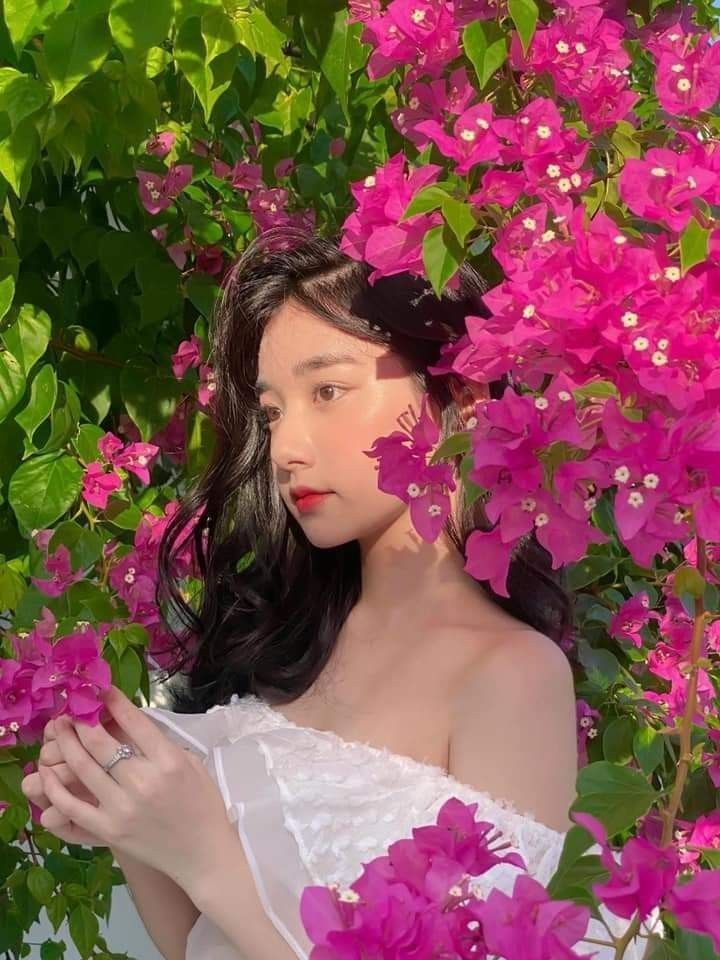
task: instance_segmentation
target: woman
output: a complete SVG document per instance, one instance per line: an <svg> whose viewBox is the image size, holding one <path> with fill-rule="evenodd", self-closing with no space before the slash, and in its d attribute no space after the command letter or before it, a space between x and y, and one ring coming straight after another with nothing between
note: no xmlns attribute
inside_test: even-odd
<svg viewBox="0 0 720 960"><path fill-rule="evenodd" d="M466 314L483 315L483 281L467 264L461 269L458 288L437 299L424 281L406 273L368 283L369 266L346 257L332 240L271 230L250 246L228 277L211 334L216 387L213 413L217 439L210 466L166 528L161 549L161 586L181 624L177 669L187 678L185 689L174 691L181 712L144 708L171 737L202 756L220 789L231 821L235 819L265 911L298 957L307 958L311 946L298 916L302 888L319 883L351 884L366 863L420 824L431 823L450 796L478 805L474 818L494 822L537 880L546 884L556 867L569 821L577 764L573 673L560 643L568 638L572 608L543 548L530 536L511 562L507 598L499 597L465 570L464 545L473 528L488 528L480 497L471 501L458 473L447 529L432 543L417 536L406 501L379 490L374 441L412 423L427 392L431 416L445 436L469 424L477 401L502 391L506 383L484 386L429 372L441 359L441 346L461 336ZM175 583L172 558L195 517L194 542L205 588L195 613ZM218 928L201 913L187 940L187 960L230 960L239 956ZM501 863L477 879L482 893L495 886L511 893L518 868ZM575 949L609 959L615 950L581 943ZM608 940L608 929L593 919L587 936ZM627 925L604 914L617 934Z"/></svg>

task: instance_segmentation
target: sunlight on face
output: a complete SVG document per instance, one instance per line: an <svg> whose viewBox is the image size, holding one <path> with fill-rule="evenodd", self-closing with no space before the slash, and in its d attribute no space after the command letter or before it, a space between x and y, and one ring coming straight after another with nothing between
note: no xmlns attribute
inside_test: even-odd
<svg viewBox="0 0 720 960"><path fill-rule="evenodd" d="M370 343L343 332L290 299L273 316L263 334L258 357L258 398L270 435L270 454L279 491L290 512L295 516L313 545L326 548L358 539L374 539L409 511L406 505L396 497L380 491L377 486L377 460L364 455L377 438L401 429L396 418L408 410L410 403L419 414L422 393L412 379L406 364L384 345ZM301 512L292 499L290 490L301 486L332 493L310 511ZM330 366L298 366L304 361L329 353L342 360Z"/></svg>

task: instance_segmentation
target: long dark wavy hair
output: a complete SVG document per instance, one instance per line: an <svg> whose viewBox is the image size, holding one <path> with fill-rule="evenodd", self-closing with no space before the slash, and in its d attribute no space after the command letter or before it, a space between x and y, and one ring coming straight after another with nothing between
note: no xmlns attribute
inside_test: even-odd
<svg viewBox="0 0 720 960"><path fill-rule="evenodd" d="M166 625L178 648L170 675L182 674L181 686L170 684L174 710L200 713L237 695L253 693L277 704L291 702L308 690L327 664L341 628L361 593L361 567L358 541L321 549L310 543L278 494L269 455L269 434L261 419L255 386L260 339L271 316L289 297L339 329L373 343L385 344L408 360L419 386L438 403L442 438L463 428L461 413L450 391L451 374L431 375L426 369L439 361L442 342L452 343L465 332L465 315L489 315L481 297L488 287L476 269L463 263L457 287L437 298L425 279L406 272L368 282L371 267L342 253L337 240L275 227L252 242L225 276L210 331L210 356L217 386L211 410L216 442L208 467L183 496L160 541L157 603L167 602ZM573 608L560 571L552 571L549 553L529 534L516 551L510 566L507 598L495 595L487 583L477 583L502 609L559 642L570 629ZM474 529L491 529L480 498L470 505L461 493L458 522L449 516L444 533L463 555L466 539ZM190 599L174 575L173 553L187 544L192 548L202 588ZM507 384L505 380L491 385L491 396L500 396Z"/></svg>

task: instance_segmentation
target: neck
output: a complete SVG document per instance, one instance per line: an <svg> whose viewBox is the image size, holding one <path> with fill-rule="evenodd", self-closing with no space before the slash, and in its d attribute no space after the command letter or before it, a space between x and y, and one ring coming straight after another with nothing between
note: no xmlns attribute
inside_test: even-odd
<svg viewBox="0 0 720 960"><path fill-rule="evenodd" d="M471 576L464 571L465 559L451 541L442 535L433 543L425 542L413 528L408 513L403 513L393 525L374 537L360 540L362 586L358 606L371 618L376 616L386 622L391 619L401 623L410 614L414 621L425 612L437 614L443 601L474 590Z"/></svg>

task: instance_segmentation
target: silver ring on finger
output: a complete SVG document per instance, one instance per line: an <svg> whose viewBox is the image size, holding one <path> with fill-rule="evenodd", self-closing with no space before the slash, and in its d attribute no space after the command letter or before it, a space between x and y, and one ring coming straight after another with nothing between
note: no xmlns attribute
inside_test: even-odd
<svg viewBox="0 0 720 960"><path fill-rule="evenodd" d="M137 756L137 752L131 744L124 743L121 744L107 763L103 765L103 771L108 772L117 763L121 760L130 758Z"/></svg>

